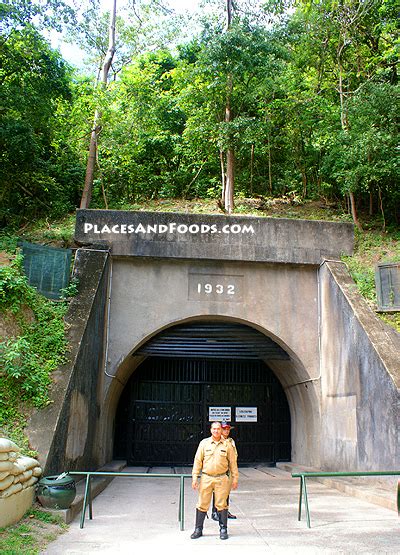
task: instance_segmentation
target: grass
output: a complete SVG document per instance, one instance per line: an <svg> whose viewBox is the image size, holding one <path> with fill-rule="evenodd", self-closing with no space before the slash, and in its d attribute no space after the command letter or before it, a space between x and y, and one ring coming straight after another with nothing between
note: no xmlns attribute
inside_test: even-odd
<svg viewBox="0 0 400 555"><path fill-rule="evenodd" d="M400 262L400 232L397 228L383 232L373 221L365 224L363 232L356 229L355 234L355 251L353 257L343 257L344 262L346 263L353 278L360 292L368 304L375 310L377 306L376 290L375 283L375 268L378 263L395 262ZM400 333L400 312L394 313L377 313L377 315L380 319Z"/></svg>
<svg viewBox="0 0 400 555"><path fill-rule="evenodd" d="M61 518L52 514L42 510L38 507L34 506L26 513L19 523L5 528L0 528L0 553L3 555L14 555L21 554L34 555L38 554L45 548L47 544L54 540L61 534L67 530L68 526L63 522Z"/></svg>

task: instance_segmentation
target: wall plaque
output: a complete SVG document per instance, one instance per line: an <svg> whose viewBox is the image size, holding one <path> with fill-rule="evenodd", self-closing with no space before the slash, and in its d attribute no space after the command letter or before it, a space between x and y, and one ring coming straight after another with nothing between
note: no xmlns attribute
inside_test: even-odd
<svg viewBox="0 0 400 555"><path fill-rule="evenodd" d="M240 302L243 298L243 275L204 274L196 273L190 273L189 278L188 299L192 301L201 301L205 300L216 301Z"/></svg>

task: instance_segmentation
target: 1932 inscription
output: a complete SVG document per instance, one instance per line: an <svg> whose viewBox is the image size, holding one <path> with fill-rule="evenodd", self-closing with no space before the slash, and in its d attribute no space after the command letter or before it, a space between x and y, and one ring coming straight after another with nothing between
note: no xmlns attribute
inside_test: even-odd
<svg viewBox="0 0 400 555"><path fill-rule="evenodd" d="M243 275L209 274L189 273L189 284L188 299L197 301L202 300L237 302L242 301Z"/></svg>

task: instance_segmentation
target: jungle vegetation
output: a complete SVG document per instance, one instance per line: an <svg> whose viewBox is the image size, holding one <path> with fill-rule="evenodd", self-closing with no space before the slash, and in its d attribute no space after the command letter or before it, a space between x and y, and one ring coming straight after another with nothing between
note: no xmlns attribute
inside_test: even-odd
<svg viewBox="0 0 400 555"><path fill-rule="evenodd" d="M148 200L205 198L218 201L222 210L234 211L234 200L227 210L224 188L231 179L233 199L248 197L264 198L289 197L338 205L349 212L358 226L360 212L380 217L382 228L398 223L400 202L398 142L398 20L395 0L326 0L286 2L282 0L207 0L199 16L178 16L164 4L153 0L133 1L122 10L117 0L114 42L110 43L109 13L101 14L96 0L89 0L79 14L62 0L14 0L0 5L2 32L0 39L0 220L3 226L16 227L41 216L59 217L72 211L81 202L91 136L96 132L90 207L117 208ZM49 43L48 32L61 31L86 52L88 64L84 70L71 67ZM99 76L111 44L112 54L105 80Z"/></svg>

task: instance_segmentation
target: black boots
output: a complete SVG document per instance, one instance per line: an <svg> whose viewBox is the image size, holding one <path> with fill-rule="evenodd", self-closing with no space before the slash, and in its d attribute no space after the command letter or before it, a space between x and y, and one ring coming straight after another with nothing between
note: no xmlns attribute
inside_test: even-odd
<svg viewBox="0 0 400 555"><path fill-rule="evenodd" d="M224 510L218 512L219 517L220 533L220 539L223 540L228 539L227 525L228 515L228 509L224 509Z"/></svg>
<svg viewBox="0 0 400 555"><path fill-rule="evenodd" d="M198 509L196 509L196 514L195 529L193 533L190 535L191 539L196 539L202 536L204 520L205 520L206 513L201 511Z"/></svg>
<svg viewBox="0 0 400 555"><path fill-rule="evenodd" d="M211 518L215 521L219 521L218 512L215 506L215 502L214 493L213 496L213 502ZM228 519L237 519L237 516L231 513L228 508ZM227 499L227 503L229 506L229 495Z"/></svg>
<svg viewBox="0 0 400 555"><path fill-rule="evenodd" d="M223 509L225 510L215 512L219 521L220 531L220 539L223 540L228 539L227 525L228 515L228 509ZM197 539L203 535L203 526L206 514L198 509L196 509L196 515L195 530L191 535L191 539Z"/></svg>

